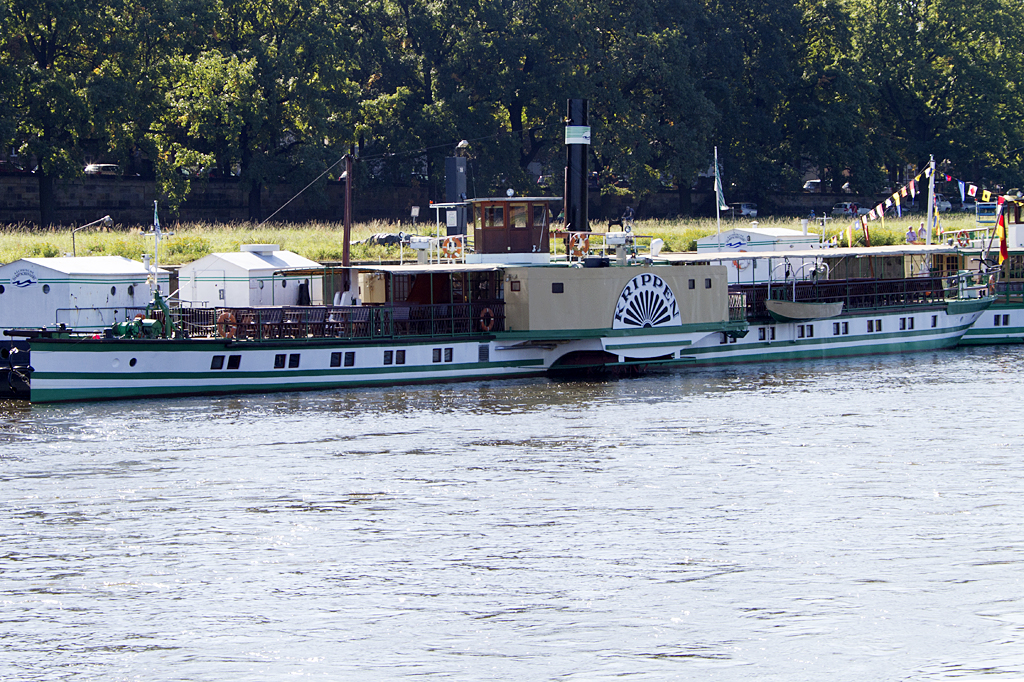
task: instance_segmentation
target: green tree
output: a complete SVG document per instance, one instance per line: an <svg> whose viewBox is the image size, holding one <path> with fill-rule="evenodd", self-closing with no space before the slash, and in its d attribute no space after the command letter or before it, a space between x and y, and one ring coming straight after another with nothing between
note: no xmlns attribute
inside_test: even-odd
<svg viewBox="0 0 1024 682"><path fill-rule="evenodd" d="M12 78L8 86L14 96L10 106L14 111L13 141L18 153L36 160L40 200L40 222L44 227L55 221L53 182L55 178L74 177L82 173L81 143L92 133L93 111L88 94L110 35L118 5L96 0L23 0L8 5L6 38L3 43L3 62Z"/></svg>

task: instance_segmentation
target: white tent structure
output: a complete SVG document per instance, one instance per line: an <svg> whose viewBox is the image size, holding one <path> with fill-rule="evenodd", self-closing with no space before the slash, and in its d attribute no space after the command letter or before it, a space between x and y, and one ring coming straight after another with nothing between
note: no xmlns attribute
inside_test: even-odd
<svg viewBox="0 0 1024 682"><path fill-rule="evenodd" d="M774 252L801 251L823 247L819 235L786 228L765 228L757 227L755 222L754 226L734 228L722 233L697 239L697 252L718 253L732 251L738 253L761 252ZM755 283L769 281L768 260L753 261L738 259L724 264L729 268L728 279L729 283ZM810 276L809 270L813 267L815 259L795 258L791 264L793 273L797 273L797 278L805 278ZM773 278L778 281L780 273L773 273Z"/></svg>
<svg viewBox="0 0 1024 682"><path fill-rule="evenodd" d="M239 252L210 254L179 269L179 299L183 304L198 307L236 307L322 304L323 278L321 274L311 274L311 271L323 271L320 264L289 251L282 251L278 245L270 244L241 245Z"/></svg>
<svg viewBox="0 0 1024 682"><path fill-rule="evenodd" d="M100 329L125 320L129 309L134 310L145 307L152 299L148 279L151 273L143 263L118 256L25 258L0 266L0 329L33 328L63 324L74 329ZM161 292L168 293L169 272L161 269L158 274Z"/></svg>

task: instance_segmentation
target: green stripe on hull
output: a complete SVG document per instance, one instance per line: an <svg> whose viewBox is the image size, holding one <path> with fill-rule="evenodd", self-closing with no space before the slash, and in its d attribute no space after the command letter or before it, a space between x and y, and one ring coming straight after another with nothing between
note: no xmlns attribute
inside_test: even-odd
<svg viewBox="0 0 1024 682"><path fill-rule="evenodd" d="M698 366L709 366L727 364L809 360L927 351L952 348L958 345L960 336L943 329L943 336L933 335L911 339L903 337L887 342L870 344L858 343L857 340L866 337L845 337L820 341L806 340L798 342L778 341L771 343L750 344L745 348L728 348L688 349L687 354L693 356ZM885 337L878 335L875 339Z"/></svg>
<svg viewBox="0 0 1024 682"><path fill-rule="evenodd" d="M113 400L131 398L153 398L175 396L206 395L228 395L248 393L260 393L327 390L373 386L388 386L490 380L544 375L545 371L532 362L525 362L520 365L488 363L477 373L443 377L410 375L402 378L388 378L370 379L363 373L342 381L331 380L295 383L244 383L225 385L197 386L193 384L180 386L147 384L142 386L126 384L114 387L105 386L76 388L64 386L53 389L32 387L30 399L32 403L47 403L92 400Z"/></svg>

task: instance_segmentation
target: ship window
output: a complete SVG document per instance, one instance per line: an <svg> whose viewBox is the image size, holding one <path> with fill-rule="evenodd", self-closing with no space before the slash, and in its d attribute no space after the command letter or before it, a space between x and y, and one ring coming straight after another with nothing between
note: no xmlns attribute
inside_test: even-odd
<svg viewBox="0 0 1024 682"><path fill-rule="evenodd" d="M533 218L532 223L534 227L541 227L546 224L547 210L547 206L543 204L537 205L537 204L532 205Z"/></svg>
<svg viewBox="0 0 1024 682"><path fill-rule="evenodd" d="M881 332L882 330L882 320L880 319L876 319L875 322L875 331L877 332Z"/></svg>
<svg viewBox="0 0 1024 682"><path fill-rule="evenodd" d="M136 366L137 362L137 359L135 358L131 358L129 362L129 366L133 367Z"/></svg>
<svg viewBox="0 0 1024 682"><path fill-rule="evenodd" d="M383 365L393 365L393 359L394 351L390 350L385 350L383 357Z"/></svg>
<svg viewBox="0 0 1024 682"><path fill-rule="evenodd" d="M240 365L241 355L229 355L228 360L227 369L231 370L235 370L239 369Z"/></svg>
<svg viewBox="0 0 1024 682"><path fill-rule="evenodd" d="M844 335L848 335L849 333L849 323L844 321L842 324L842 334Z"/></svg>
<svg viewBox="0 0 1024 682"><path fill-rule="evenodd" d="M558 282L554 282L556 283L552 283L552 293L557 294L564 293L564 283Z"/></svg>
<svg viewBox="0 0 1024 682"><path fill-rule="evenodd" d="M488 206L483 209L484 219L484 228L504 228L504 208L501 206Z"/></svg>
<svg viewBox="0 0 1024 682"><path fill-rule="evenodd" d="M406 362L406 350L397 350L395 353L395 358L396 364L400 365L404 365Z"/></svg>
<svg viewBox="0 0 1024 682"><path fill-rule="evenodd" d="M807 336L810 338L814 336L814 329L813 325L807 325Z"/></svg>
<svg viewBox="0 0 1024 682"><path fill-rule="evenodd" d="M112 286L110 290L111 297L116 295L116 286Z"/></svg>
<svg viewBox="0 0 1024 682"><path fill-rule="evenodd" d="M906 330L907 326L906 325L906 318L900 318L900 327L899 325L900 330Z"/></svg>
<svg viewBox="0 0 1024 682"><path fill-rule="evenodd" d="M834 324L833 322L833 335L840 335L840 331L841 327L839 322L835 322Z"/></svg>
<svg viewBox="0 0 1024 682"><path fill-rule="evenodd" d="M42 290L44 294L48 294L50 291L50 287L48 284L44 284L42 288Z"/></svg>
<svg viewBox="0 0 1024 682"><path fill-rule="evenodd" d="M705 281L705 288L707 289L711 289L712 287L712 282L711 278L706 278Z"/></svg>
<svg viewBox="0 0 1024 682"><path fill-rule="evenodd" d="M510 290L512 291L516 291L516 292L521 290L521 285L520 281L516 280L514 280L510 282Z"/></svg>
<svg viewBox="0 0 1024 682"><path fill-rule="evenodd" d="M284 368L286 360L286 354L275 354L274 368L277 369Z"/></svg>
<svg viewBox="0 0 1024 682"><path fill-rule="evenodd" d="M758 341L765 341L767 337L767 331L765 327L759 327L758 332Z"/></svg>
<svg viewBox="0 0 1024 682"><path fill-rule="evenodd" d="M223 368L225 356L221 355L216 355L212 357L211 366L211 370L219 370Z"/></svg>
<svg viewBox="0 0 1024 682"><path fill-rule="evenodd" d="M0 294L6 293L5 292L5 287L2 285L0 285Z"/></svg>
<svg viewBox="0 0 1024 682"><path fill-rule="evenodd" d="M932 328L936 328L937 327L938 319L938 315L932 315L931 320L931 324Z"/></svg>
<svg viewBox="0 0 1024 682"><path fill-rule="evenodd" d="M688 282L688 289L693 290L695 289L695 280L693 279L689 279Z"/></svg>
<svg viewBox="0 0 1024 682"><path fill-rule="evenodd" d="M1005 314L1007 315L1003 315L1002 321L1002 325L1005 326L1009 326L1009 322L1010 314Z"/></svg>
<svg viewBox="0 0 1024 682"><path fill-rule="evenodd" d="M341 352L332 352L330 360L330 367L341 367Z"/></svg>
<svg viewBox="0 0 1024 682"><path fill-rule="evenodd" d="M298 368L300 364L300 354L289 354L289 368Z"/></svg>
<svg viewBox="0 0 1024 682"><path fill-rule="evenodd" d="M797 328L797 338L804 338L805 336L805 326L803 325L798 325Z"/></svg>
<svg viewBox="0 0 1024 682"><path fill-rule="evenodd" d="M773 326L769 328L770 332L769 336L770 336L769 340L774 341L776 338L776 330L774 326Z"/></svg>
<svg viewBox="0 0 1024 682"><path fill-rule="evenodd" d="M993 322L994 326L1000 326L1001 317L1000 315L996 315L994 316L994 320Z"/></svg>
<svg viewBox="0 0 1024 682"><path fill-rule="evenodd" d="M527 204L512 204L510 207L510 211L511 227L516 228L523 228L527 227Z"/></svg>
<svg viewBox="0 0 1024 682"><path fill-rule="evenodd" d="M441 362L442 356L442 348L434 348L432 354L432 360L435 364Z"/></svg>
<svg viewBox="0 0 1024 682"><path fill-rule="evenodd" d="M867 332L871 334L874 330L874 321L872 320L867 320Z"/></svg>
<svg viewBox="0 0 1024 682"><path fill-rule="evenodd" d="M349 367L353 367L355 363L355 351L346 351L344 358L344 366Z"/></svg>
<svg viewBox="0 0 1024 682"><path fill-rule="evenodd" d="M723 332L722 331L720 340L720 344L723 345L728 343L728 337L727 333Z"/></svg>
<svg viewBox="0 0 1024 682"><path fill-rule="evenodd" d="M912 331L915 327L914 318L909 316L908 320L908 324L907 328Z"/></svg>
<svg viewBox="0 0 1024 682"><path fill-rule="evenodd" d="M134 295L134 287L133 285L129 285L127 291L127 293L129 297L133 297Z"/></svg>
<svg viewBox="0 0 1024 682"><path fill-rule="evenodd" d="M444 348L444 362L453 362L453 348Z"/></svg>

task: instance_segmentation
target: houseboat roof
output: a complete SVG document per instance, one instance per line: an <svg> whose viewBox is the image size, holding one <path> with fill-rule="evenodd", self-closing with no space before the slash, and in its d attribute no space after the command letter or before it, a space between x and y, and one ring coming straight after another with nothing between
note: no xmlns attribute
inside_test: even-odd
<svg viewBox="0 0 1024 682"><path fill-rule="evenodd" d="M8 268L27 263L67 275L87 275L91 276L110 275L140 275L144 276L150 274L143 263L120 256L87 256L79 257L67 256L69 257L35 258L24 258L5 265ZM170 272L162 268L158 271L164 276Z"/></svg>

